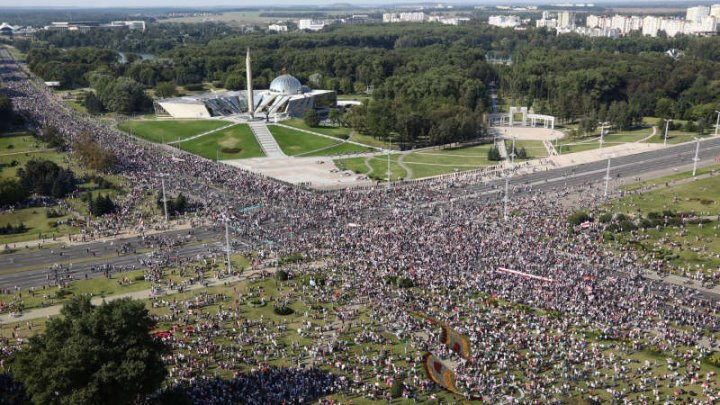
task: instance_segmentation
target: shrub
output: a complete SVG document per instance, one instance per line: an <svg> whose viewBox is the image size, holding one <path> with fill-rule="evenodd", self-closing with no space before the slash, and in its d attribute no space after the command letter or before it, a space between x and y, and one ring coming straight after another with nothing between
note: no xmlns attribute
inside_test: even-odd
<svg viewBox="0 0 720 405"><path fill-rule="evenodd" d="M391 387L390 391L392 399L399 398L402 394L403 387L403 383L400 378L396 376L393 381Z"/></svg>
<svg viewBox="0 0 720 405"><path fill-rule="evenodd" d="M278 270L276 273L276 279L280 281L287 281L288 279L288 274L286 271L282 270Z"/></svg>
<svg viewBox="0 0 720 405"><path fill-rule="evenodd" d="M143 275L137 275L139 276L135 276L134 279L136 281L143 281L145 280L145 276Z"/></svg>
<svg viewBox="0 0 720 405"><path fill-rule="evenodd" d="M410 288L414 286L414 284L412 280L408 278L403 278L398 281L398 286L402 288Z"/></svg>
<svg viewBox="0 0 720 405"><path fill-rule="evenodd" d="M280 306L274 308L274 313L278 315L285 316L295 313L293 309L287 306Z"/></svg>
<svg viewBox="0 0 720 405"><path fill-rule="evenodd" d="M720 352L715 352L715 353L705 356L702 360L703 363L716 367L720 368Z"/></svg>
<svg viewBox="0 0 720 405"><path fill-rule="evenodd" d="M588 212L585 210L579 210L571 214L568 218L568 223L573 226L577 226L591 219Z"/></svg>
<svg viewBox="0 0 720 405"><path fill-rule="evenodd" d="M608 223L612 221L612 219L613 215L610 213L603 213L598 217L599 222L604 223Z"/></svg>

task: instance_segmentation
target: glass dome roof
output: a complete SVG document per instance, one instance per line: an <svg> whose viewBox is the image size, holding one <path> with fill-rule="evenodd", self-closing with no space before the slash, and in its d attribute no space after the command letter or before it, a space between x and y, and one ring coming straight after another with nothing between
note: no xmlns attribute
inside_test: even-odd
<svg viewBox="0 0 720 405"><path fill-rule="evenodd" d="M293 76L288 74L284 74L277 77L271 82L270 87L271 91L280 93L285 94L297 94L302 93L302 86L299 80Z"/></svg>

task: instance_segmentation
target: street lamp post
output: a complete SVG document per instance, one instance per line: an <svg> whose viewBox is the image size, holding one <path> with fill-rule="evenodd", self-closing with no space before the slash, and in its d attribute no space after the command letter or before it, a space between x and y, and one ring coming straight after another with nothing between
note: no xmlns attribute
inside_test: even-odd
<svg viewBox="0 0 720 405"><path fill-rule="evenodd" d="M230 276L232 272L232 267L230 253L231 252L229 236L229 218L225 218L225 230L226 246L227 268L227 272L228 276Z"/></svg>
<svg viewBox="0 0 720 405"><path fill-rule="evenodd" d="M669 127L669 123L673 120L670 119L667 119L666 122L664 138L664 146L667 146L667 140Z"/></svg>
<svg viewBox="0 0 720 405"><path fill-rule="evenodd" d="M716 111L718 110L715 111L718 115L716 122L714 135L717 136L718 134L718 130L720 127L720 111Z"/></svg>
<svg viewBox="0 0 720 405"><path fill-rule="evenodd" d="M504 194L503 203L504 203L503 208L504 220L506 220L507 222L508 216L508 206L509 198L508 194L509 190L509 173L505 178Z"/></svg>
<svg viewBox="0 0 720 405"><path fill-rule="evenodd" d="M604 178L605 182L604 191L604 197L607 198L608 194L609 181L610 181L611 158L609 157L608 159L608 163L606 171L606 174Z"/></svg>
<svg viewBox="0 0 720 405"><path fill-rule="evenodd" d="M163 203L165 220L167 223L169 219L167 207L167 202L165 184L164 180L165 176L163 173L160 177L161 179L162 190L163 196Z"/></svg>
<svg viewBox="0 0 720 405"><path fill-rule="evenodd" d="M695 155L693 159L694 164L693 165L693 171L692 176L695 177L698 163L699 159L700 140L696 138L696 146Z"/></svg>
<svg viewBox="0 0 720 405"><path fill-rule="evenodd" d="M514 168L514 159L516 155L516 150L515 146L516 140L516 136L513 136L512 146L511 157L511 169Z"/></svg>

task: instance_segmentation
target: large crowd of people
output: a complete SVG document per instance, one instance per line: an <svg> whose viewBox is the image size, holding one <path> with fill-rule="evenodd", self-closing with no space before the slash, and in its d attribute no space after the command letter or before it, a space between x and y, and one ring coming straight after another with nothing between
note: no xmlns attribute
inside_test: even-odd
<svg viewBox="0 0 720 405"><path fill-rule="evenodd" d="M166 173L169 186L204 204L199 214L217 221L229 220L244 250L260 258L280 258L302 253L302 262L284 265L297 280L322 273L324 283L293 284L286 293L289 300L309 303L338 303L330 316L321 311L305 315L306 323L296 331L267 319L245 319L238 308L224 303L247 298L238 293L231 297L200 296L204 303L221 304L217 312L189 311L192 302L153 301L154 307L170 307L157 321L193 330L182 337L165 337L175 350L166 358L172 383L192 382L190 393L211 403L231 403L252 398L262 403L283 403L341 392L385 400L394 379L403 378L402 395L408 398L432 398L436 389L417 368L427 350L452 361L461 392L495 402L506 399L542 403L572 398L600 401L651 403L683 401L706 403L720 400L718 377L702 365L702 359L717 346L720 306L717 296L701 294L694 289L646 279L644 263L632 251L608 252L599 229L567 230L568 199L575 198L575 204L593 208L596 190L591 186L516 195L510 202L507 217L498 196L477 196L472 186L480 180L472 175L388 189L315 193L210 161L181 151L136 140L109 126L66 108L45 86L32 82L14 62L5 56L0 67L0 79L9 91L17 110L38 127L55 126L69 141L86 131L120 158L117 170L133 185L118 214L96 223L97 236L138 224L132 208L144 190L159 187L155 173ZM469 360L458 358L442 345L425 318L420 313L451 325L472 342L472 356ZM403 341L411 347L402 356L361 349L386 344L390 341ZM334 371L268 368L268 363L278 359ZM209 369L216 366L233 372L237 378L229 382L206 378ZM277 343L291 332L312 342L308 345ZM544 278L521 277L497 270L502 267ZM413 288L401 288L388 279L409 279ZM687 393L693 387L702 387L691 400ZM231 339L232 344L218 345L215 338ZM646 353L660 353L656 358L647 358Z"/></svg>

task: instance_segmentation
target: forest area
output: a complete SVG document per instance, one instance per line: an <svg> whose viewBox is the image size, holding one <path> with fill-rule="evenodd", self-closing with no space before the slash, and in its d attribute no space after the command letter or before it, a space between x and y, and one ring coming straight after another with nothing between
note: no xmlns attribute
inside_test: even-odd
<svg viewBox="0 0 720 405"><path fill-rule="evenodd" d="M410 146L466 141L485 135L486 116L490 108L488 88L493 81L499 84L501 95L507 103L531 107L537 112L555 115L564 123L579 123L582 129L592 130L603 120L622 130L639 124L644 116L689 120L695 128L708 128L720 100L720 37L700 38L681 36L673 38L647 38L636 35L618 39L581 37L577 35L558 35L545 29L511 30L477 24L455 27L430 24L335 26L318 33L299 32L280 35L263 33L245 34L223 24L151 24L147 32L45 33L18 45L28 52L27 60L31 69L46 80L59 80L65 89L92 87L91 110L109 110L124 113L147 111L152 106L144 91L152 89L156 95L175 95L177 85L189 89L203 89L205 85L233 90L246 87L244 57L247 47L253 52L254 88L263 89L284 69L312 88L336 90L340 95L371 94L364 105L339 115L338 123L377 137ZM513 66L491 65L485 61L486 54L513 56ZM118 60L117 51L127 52L125 64ZM665 53L673 48L683 56L673 58ZM152 59L141 59L136 53L152 53Z"/></svg>

